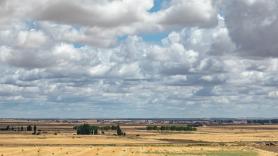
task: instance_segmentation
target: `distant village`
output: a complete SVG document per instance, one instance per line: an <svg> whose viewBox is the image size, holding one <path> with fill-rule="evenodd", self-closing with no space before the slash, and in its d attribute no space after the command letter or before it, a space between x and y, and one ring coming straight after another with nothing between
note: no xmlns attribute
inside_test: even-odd
<svg viewBox="0 0 278 156"><path fill-rule="evenodd" d="M255 124L278 124L278 119L99 119L98 118L97 123L104 124L114 123L129 124L143 124L147 125L158 124L183 124L192 125L198 127L198 126L215 125L236 125Z"/></svg>
<svg viewBox="0 0 278 156"><path fill-rule="evenodd" d="M79 124L85 123L102 125L103 124L108 124L106 125L113 124L121 124L126 125L124 124L135 125L176 125L181 124L190 125L196 127L203 126L224 125L259 125L278 124L278 119L237 119L223 118L201 119L185 119L179 118L175 119L169 118L143 118L145 119L139 118L138 119L132 118L120 118L118 119L0 119L0 122L4 121L8 123L8 121L13 122L32 122L36 123L45 122L58 123Z"/></svg>

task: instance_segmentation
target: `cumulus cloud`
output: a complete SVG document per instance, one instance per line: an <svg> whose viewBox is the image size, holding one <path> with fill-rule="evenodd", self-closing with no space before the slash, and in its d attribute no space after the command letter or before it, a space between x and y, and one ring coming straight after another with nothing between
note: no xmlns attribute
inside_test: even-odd
<svg viewBox="0 0 278 156"><path fill-rule="evenodd" d="M174 0L169 2L168 7L152 14L149 10L154 6L153 0L137 1L124 0L106 1L98 1L100 0L91 1L83 0L78 2L73 0L67 1L63 0L53 1L46 0L40 1L28 0L23 4L17 0L12 0L10 1L2 2L1 7L3 7L1 15L4 16L2 20L10 23L16 21L33 20L49 24L46 24L53 27L49 31L57 30L59 34L65 34L63 39L88 44L95 46L104 47L114 45L118 35L130 35L142 32L161 31L170 30L174 28L191 27L211 27L217 25L217 15L215 9L211 1L185 1L183 2ZM72 31L64 32L65 27L71 26ZM78 31L75 31L76 26L80 28ZM57 28L53 28L54 25Z"/></svg>
<svg viewBox="0 0 278 156"><path fill-rule="evenodd" d="M37 19L64 23L69 24L78 25L82 25L95 27L115 27L134 23L143 20L144 16L147 16L147 12L153 5L153 0L139 1L130 1L126 0L120 1L119 0L113 1L85 1L81 2L73 1L67 1L59 0L61 1L50 2L46 5L44 7L36 16Z"/></svg>
<svg viewBox="0 0 278 156"><path fill-rule="evenodd" d="M42 47L48 40L47 38L42 31L36 31L32 30L30 31L20 31L17 36L17 46L20 48L35 48Z"/></svg>
<svg viewBox="0 0 278 156"><path fill-rule="evenodd" d="M276 1L269 0L265 1L258 0L246 1L237 0L227 1L193 0L181 1L175 0L165 1L156 12L151 11L154 4L153 0L140 1L120 0L99 0L91 1L87 0L73 1L28 0L23 2L19 0L0 1L0 102L1 116L6 117L10 114L16 114L20 117L68 117L108 117L104 114L111 114L115 117L200 117L200 112L206 117L221 116L226 117L259 116L263 114L274 117L275 113L256 113L261 111L266 112L273 112L277 110L274 104L277 99L278 69L276 38ZM15 112L25 112L27 107L29 111L25 114ZM92 116L81 116L85 114L92 114ZM154 41L148 41L152 36Z"/></svg>
<svg viewBox="0 0 278 156"><path fill-rule="evenodd" d="M241 0L234 0L230 1L224 1L224 14L228 30L230 35L232 39L236 44L238 49L238 54L242 56L257 57L277 57L277 51L278 47L276 43L278 36L278 13L278 2L275 0L265 0L267 1L259 0L247 0L249 1Z"/></svg>
<svg viewBox="0 0 278 156"><path fill-rule="evenodd" d="M157 13L158 15L158 20L160 24L168 26L175 26L179 27L184 26L192 26L207 27L211 27L216 25L217 23L217 14L215 9L212 3L212 1L208 0L209 1L203 0L197 1L191 0L183 1L177 0L173 0L169 2L170 6L165 9Z"/></svg>

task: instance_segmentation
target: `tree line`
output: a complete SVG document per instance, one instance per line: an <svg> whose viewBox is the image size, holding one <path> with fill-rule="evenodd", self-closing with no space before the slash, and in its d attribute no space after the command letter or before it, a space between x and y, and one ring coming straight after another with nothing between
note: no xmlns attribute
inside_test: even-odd
<svg viewBox="0 0 278 156"><path fill-rule="evenodd" d="M115 126L116 125L108 126L98 126L86 124L82 124L84 125L75 126L74 128L76 131L78 136L79 135L98 135L101 131L101 134L104 134L104 131L113 130L115 130L116 131L116 135L121 136L125 136L126 134L120 127L119 125Z"/></svg>
<svg viewBox="0 0 278 156"><path fill-rule="evenodd" d="M33 125L23 126L12 126L8 125L4 128L0 128L0 131L33 131L32 135L33 134L37 134L37 126L35 125L31 126Z"/></svg>
<svg viewBox="0 0 278 156"><path fill-rule="evenodd" d="M194 127L189 125L185 126L178 126L174 125L170 126L159 126L153 125L155 126L149 125L150 126L146 126L146 130L154 130L169 131L195 131L198 129Z"/></svg>

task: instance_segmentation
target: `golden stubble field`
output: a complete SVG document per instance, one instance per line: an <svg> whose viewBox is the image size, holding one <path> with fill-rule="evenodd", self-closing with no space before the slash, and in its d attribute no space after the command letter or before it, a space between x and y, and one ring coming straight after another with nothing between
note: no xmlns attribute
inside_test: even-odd
<svg viewBox="0 0 278 156"><path fill-rule="evenodd" d="M124 156L141 155L143 156L148 155L152 156L163 155L177 155L200 156L235 156L239 155L244 156L278 156L278 148L276 144L278 141L278 126L274 125L263 125L249 126L225 126L201 127L195 132L166 132L162 133L158 131L151 131L139 130L144 126L121 126L126 131L127 136L121 137L110 135L85 136L75 135L74 131L65 133L61 131L56 135L50 133L38 135L32 135L28 133L24 133L20 134L16 133L0 133L0 156L50 156L54 155L63 156L68 155L73 156L114 155Z"/></svg>

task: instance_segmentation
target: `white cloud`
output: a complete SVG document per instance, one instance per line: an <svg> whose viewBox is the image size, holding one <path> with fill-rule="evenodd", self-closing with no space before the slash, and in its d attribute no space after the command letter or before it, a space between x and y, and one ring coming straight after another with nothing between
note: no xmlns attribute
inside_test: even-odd
<svg viewBox="0 0 278 156"><path fill-rule="evenodd" d="M80 51L79 51L71 45L69 44L68 44L63 43L59 45L55 47L54 46L53 53L53 57L56 57L57 63L62 64L63 64L67 65L69 62L74 61L79 61L81 60L81 56Z"/></svg>
<svg viewBox="0 0 278 156"><path fill-rule="evenodd" d="M164 10L161 11L157 13L158 22L163 25L168 26L184 27L188 26L211 27L217 25L217 14L211 0L197 0L199 1L191 0L182 1L178 0L173 0L169 2L170 6Z"/></svg>
<svg viewBox="0 0 278 156"><path fill-rule="evenodd" d="M146 16L147 12L153 5L153 0L138 1L140 0L132 1L127 0L119 1L120 0L112 1L86 1L80 2L59 0L61 1L50 2L41 9L37 15L37 19L51 21L60 22L68 24L78 24L87 26L98 27L116 27L120 26L134 23L143 20L144 16Z"/></svg>
<svg viewBox="0 0 278 156"><path fill-rule="evenodd" d="M102 64L95 66L89 69L89 73L93 76L102 76L106 74L111 68L111 65L107 65Z"/></svg>
<svg viewBox="0 0 278 156"><path fill-rule="evenodd" d="M55 1L46 0L40 1L28 0L23 3L18 0L11 0L2 3L3 11L0 15L4 17L3 21L10 23L26 20L26 15L28 20L34 20L42 23L52 29L46 28L53 33L52 37L61 39L64 41L79 42L95 46L104 47L110 46L115 44L117 36L124 35L131 35L143 32L159 31L172 30L173 28L194 27L208 27L215 26L217 23L216 11L211 1L204 0L200 1L181 1L171 0L168 7L155 13L150 13L149 10L153 7L154 3L153 0L135 1L126 0L104 1L97 0L93 1L82 0L82 2L61 0ZM80 31L76 31L73 27L80 27Z"/></svg>
<svg viewBox="0 0 278 156"><path fill-rule="evenodd" d="M18 33L17 40L17 46L20 48L38 48L43 46L48 40L47 38L42 31L39 31L32 30L28 31L21 31Z"/></svg>
<svg viewBox="0 0 278 156"><path fill-rule="evenodd" d="M273 98L277 98L278 96L278 91L272 91L268 93L268 97Z"/></svg>
<svg viewBox="0 0 278 156"><path fill-rule="evenodd" d="M8 115L11 110L7 104L20 104L17 109L38 108L38 112L42 110L48 113L37 113L30 111L31 115L44 116L59 114L63 116L70 111L73 117L80 117L80 112L102 116L101 112L118 116L124 114L137 116L148 115L155 117L159 115L166 117L182 117L186 114L198 118L201 112L204 116L213 116L215 112L220 116L237 115L259 115L258 110L271 111L277 111L274 106L278 83L277 75L278 65L276 55L276 15L276 2L259 0L222 2L200 0L196 1L191 0L185 1L171 0L164 3L161 10L152 13L148 11L154 5L152 0L141 1L117 0L73 1L27 0L23 2L18 0L0 1L0 94L1 98L0 109ZM146 41L153 35L157 38L154 42ZM167 36L160 40L160 34ZM256 59L250 58L256 55ZM247 17L240 15L244 13ZM157 110L158 114L152 111Z"/></svg>

